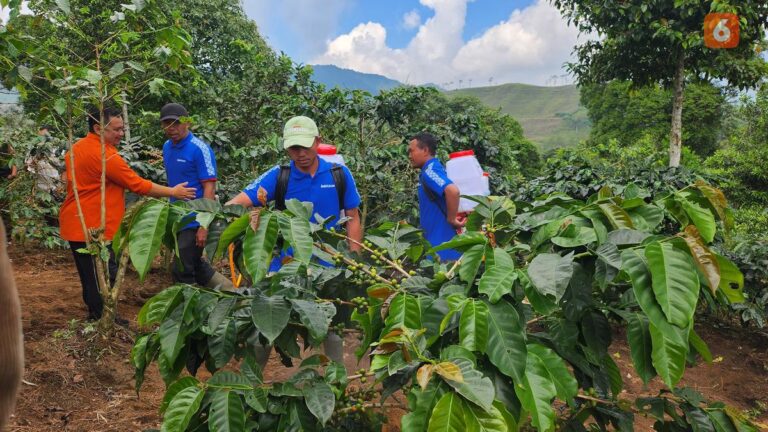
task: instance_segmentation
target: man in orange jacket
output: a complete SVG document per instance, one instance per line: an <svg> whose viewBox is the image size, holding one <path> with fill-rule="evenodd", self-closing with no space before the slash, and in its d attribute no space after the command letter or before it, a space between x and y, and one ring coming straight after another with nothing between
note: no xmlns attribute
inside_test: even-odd
<svg viewBox="0 0 768 432"><path fill-rule="evenodd" d="M77 252L86 246L86 239L89 233L83 231L74 195L73 180L77 181L77 189L86 229L98 228L101 224L101 176L102 172L101 139L103 137L106 148L106 177L105 194L106 220L104 238L110 242L118 229L125 211L124 193L125 189L141 195L148 195L154 197L174 197L178 199L190 199L195 197L195 189L186 187L186 183L179 184L172 188L159 185L142 178L132 170L118 153L116 148L124 134L124 123L119 110L108 108L101 113L97 110L88 115L89 132L86 137L75 143L65 156L67 189L67 194L59 213L60 231L61 237L69 242L72 251L83 289L83 298L89 310L88 319L98 320L101 316L103 309L103 301L100 294L92 255ZM109 276L113 285L118 268L110 247ZM103 116L103 126L99 121ZM72 165L72 155L74 155L74 165Z"/></svg>

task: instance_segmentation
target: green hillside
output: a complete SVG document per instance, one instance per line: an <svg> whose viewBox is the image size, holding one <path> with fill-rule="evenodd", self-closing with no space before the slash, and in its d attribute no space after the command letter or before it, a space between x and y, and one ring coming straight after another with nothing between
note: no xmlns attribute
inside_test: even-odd
<svg viewBox="0 0 768 432"><path fill-rule="evenodd" d="M501 108L503 112L511 115L520 122L527 138L539 145L543 151L559 147L571 146L588 137L589 125L586 109L579 104L579 89L575 85L544 87L522 84L504 84L504 85L455 90L447 92L448 96L469 95L479 98L486 105Z"/></svg>

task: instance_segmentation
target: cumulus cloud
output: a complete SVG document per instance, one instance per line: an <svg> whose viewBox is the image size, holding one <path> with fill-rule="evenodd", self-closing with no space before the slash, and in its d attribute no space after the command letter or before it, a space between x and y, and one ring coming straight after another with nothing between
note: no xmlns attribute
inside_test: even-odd
<svg viewBox="0 0 768 432"><path fill-rule="evenodd" d="M413 10L403 15L403 27L407 29L413 29L419 27L421 23L421 19L420 15L417 10Z"/></svg>
<svg viewBox="0 0 768 432"><path fill-rule="evenodd" d="M524 9L515 10L509 18L490 28L471 40L464 42L462 38L468 0L421 0L421 4L434 10L434 16L419 26L417 34L404 49L392 49L386 45L386 29L380 24L371 22L359 25L349 32L328 42L324 53L312 61L318 64L332 64L364 72L381 74L412 84L457 82L461 80L466 83L471 79L479 84L493 77L495 82L520 82L543 85L551 76L565 74L563 64L571 59L572 48L577 43L578 31L561 17L560 12L545 0L539 0Z"/></svg>

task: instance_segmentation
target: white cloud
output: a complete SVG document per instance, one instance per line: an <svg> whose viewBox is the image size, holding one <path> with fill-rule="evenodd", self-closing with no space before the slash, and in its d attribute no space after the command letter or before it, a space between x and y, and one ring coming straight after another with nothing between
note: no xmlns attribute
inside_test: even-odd
<svg viewBox="0 0 768 432"><path fill-rule="evenodd" d="M434 9L434 16L420 25L418 33L404 49L392 49L386 45L386 29L380 24L371 22L359 25L349 32L328 42L325 52L311 63L332 64L364 72L381 74L412 84L457 82L462 79L465 84L471 79L477 86L493 77L495 83L508 82L521 82L542 85L552 76L566 74L563 64L571 59L571 52L577 41L578 31L561 17L560 12L545 0L538 0L528 7L513 12L510 17L465 43L462 38L468 0L420 0L422 5Z"/></svg>
<svg viewBox="0 0 768 432"><path fill-rule="evenodd" d="M407 29L413 29L419 27L421 24L421 17L417 10L413 10L403 15L403 27Z"/></svg>

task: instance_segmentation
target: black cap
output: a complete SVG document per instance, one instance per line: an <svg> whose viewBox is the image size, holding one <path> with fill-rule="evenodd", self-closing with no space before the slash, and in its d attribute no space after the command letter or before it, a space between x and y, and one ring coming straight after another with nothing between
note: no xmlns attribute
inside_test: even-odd
<svg viewBox="0 0 768 432"><path fill-rule="evenodd" d="M182 117L186 117L189 115L186 109L183 105L176 103L168 103L161 108L160 115L160 121L171 120L177 120Z"/></svg>

